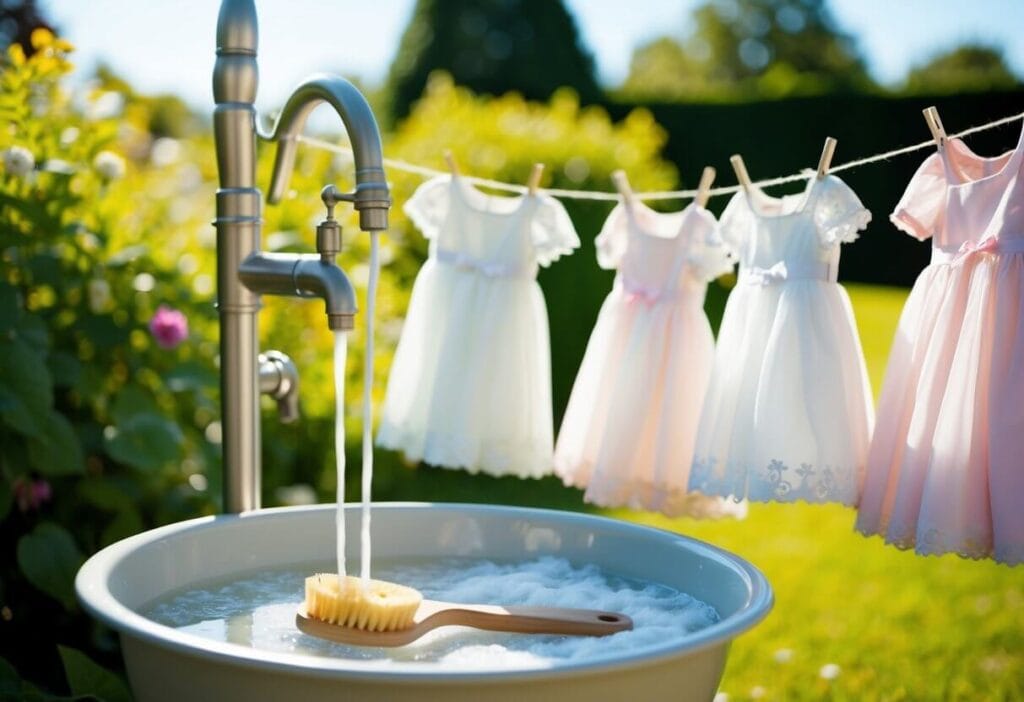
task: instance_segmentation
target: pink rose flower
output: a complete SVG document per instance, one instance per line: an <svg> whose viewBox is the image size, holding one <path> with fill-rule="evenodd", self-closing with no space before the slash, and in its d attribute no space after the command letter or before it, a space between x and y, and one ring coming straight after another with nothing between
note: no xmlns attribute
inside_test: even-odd
<svg viewBox="0 0 1024 702"><path fill-rule="evenodd" d="M158 345L165 349L173 349L188 337L188 326L187 319L182 312L161 304L149 324L149 328Z"/></svg>

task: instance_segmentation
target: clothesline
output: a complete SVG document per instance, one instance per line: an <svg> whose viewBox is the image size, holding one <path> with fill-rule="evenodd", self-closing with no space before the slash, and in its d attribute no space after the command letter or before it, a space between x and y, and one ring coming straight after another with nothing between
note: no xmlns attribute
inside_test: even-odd
<svg viewBox="0 0 1024 702"><path fill-rule="evenodd" d="M930 139L920 143L858 159L831 167L828 172L833 173L844 171L935 146L935 141ZM621 197L617 192L591 191L551 188L541 188L537 191L559 198L583 200L616 201ZM384 165L393 169L426 177L448 175L445 171L411 163L398 159L384 158ZM497 190L520 194L527 192L527 186L474 176L461 176L464 180L473 184ZM661 200L694 198L697 194L696 188L686 190L642 192L635 193L635 197L641 200ZM948 136L948 138L959 138L998 127L1024 118L1023 112L969 128ZM815 171L807 170L799 173L752 182L755 187L762 188L802 181L814 176ZM351 147L337 144L313 137L299 135L298 140L313 147L344 155L351 155ZM739 191L742 186L733 185L713 188L708 191L709 197L732 194Z"/></svg>

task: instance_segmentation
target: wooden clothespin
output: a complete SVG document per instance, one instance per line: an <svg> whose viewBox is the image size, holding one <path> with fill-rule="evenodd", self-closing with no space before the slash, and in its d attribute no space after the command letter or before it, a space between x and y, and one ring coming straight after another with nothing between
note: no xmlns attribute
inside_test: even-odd
<svg viewBox="0 0 1024 702"><path fill-rule="evenodd" d="M936 145L939 149L943 148L947 139L947 136L937 110L935 106L929 106L923 110L923 115L935 141Z"/></svg>
<svg viewBox="0 0 1024 702"><path fill-rule="evenodd" d="M749 192L752 187L752 182L742 157L737 153L730 157L730 162L736 175L738 181L745 191Z"/></svg>
<svg viewBox="0 0 1024 702"><path fill-rule="evenodd" d="M827 137L822 152L817 169L817 176L820 180L828 173L837 143L836 139L832 137Z"/></svg>
<svg viewBox="0 0 1024 702"><path fill-rule="evenodd" d="M450 149L446 149L443 155L451 173L452 177L458 177L460 173L458 166Z"/></svg>
<svg viewBox="0 0 1024 702"><path fill-rule="evenodd" d="M622 197L627 203L631 203L634 198L634 194L632 190L627 177L624 171L620 169L615 171L611 175L611 180Z"/></svg>
<svg viewBox="0 0 1024 702"><path fill-rule="evenodd" d="M701 207L705 207L709 196L709 192L716 176L716 170L712 167L708 166L703 169L698 186L697 193L695 200L696 204Z"/></svg>
<svg viewBox="0 0 1024 702"><path fill-rule="evenodd" d="M535 163L532 168L527 184L528 192L531 195L536 195L545 166L543 163Z"/></svg>

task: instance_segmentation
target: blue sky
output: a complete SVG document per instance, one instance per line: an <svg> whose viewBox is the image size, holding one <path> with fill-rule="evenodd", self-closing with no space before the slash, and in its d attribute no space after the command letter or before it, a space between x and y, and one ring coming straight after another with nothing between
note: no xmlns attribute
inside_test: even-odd
<svg viewBox="0 0 1024 702"><path fill-rule="evenodd" d="M219 1L211 0L39 0L47 15L78 48L76 61L87 69L104 59L142 91L173 91L201 109L211 105L210 78L214 56L214 34ZM322 70L359 76L372 83L384 78L415 0L257 0L260 22L260 90L257 105L267 110L281 103L292 86L309 73ZM873 76L885 83L895 83L915 64L937 52L971 39L1001 45L1015 71L1024 75L1024 0L831 0L832 9L842 27L857 36ZM701 0L565 0L577 18L585 41L595 56L601 81L612 86L626 76L632 49L641 42L666 33L684 33L690 12Z"/></svg>

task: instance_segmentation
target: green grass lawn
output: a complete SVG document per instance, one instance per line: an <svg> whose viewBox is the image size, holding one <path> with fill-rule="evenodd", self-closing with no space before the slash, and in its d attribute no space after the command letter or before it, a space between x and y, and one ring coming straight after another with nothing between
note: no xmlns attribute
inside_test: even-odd
<svg viewBox="0 0 1024 702"><path fill-rule="evenodd" d="M752 505L747 520L706 522L621 510L589 510L693 536L742 555L763 571L775 590L776 604L768 619L734 643L721 688L731 700L760 699L781 700L1024 700L1024 570L949 556L924 558L883 545L879 538L867 539L853 532L854 511L836 506ZM374 489L384 499L470 501L585 509L578 492L564 488L553 478L537 481L492 478L429 468L407 470L385 459ZM906 290L854 285L849 286L874 392L879 390L891 341L906 294ZM837 664L841 673L830 682L819 677L822 665ZM778 652L788 649L792 654L785 663Z"/></svg>

